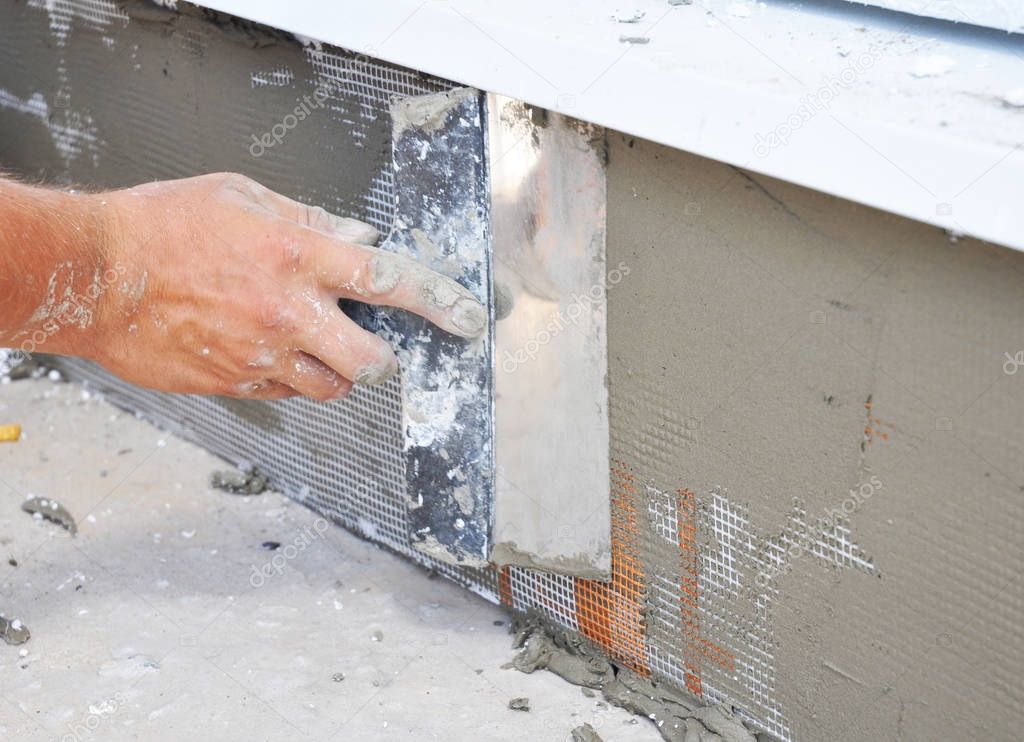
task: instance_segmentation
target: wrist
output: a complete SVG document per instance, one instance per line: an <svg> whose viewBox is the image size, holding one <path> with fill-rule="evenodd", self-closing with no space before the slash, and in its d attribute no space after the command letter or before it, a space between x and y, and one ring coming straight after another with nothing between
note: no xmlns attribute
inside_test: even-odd
<svg viewBox="0 0 1024 742"><path fill-rule="evenodd" d="M77 215L82 232L82 242L71 250L78 255L82 269L82 280L77 280L64 315L60 341L61 349L54 352L66 353L94 360L100 360L114 330L112 326L117 315L118 295L122 290L127 269L122 259L121 240L122 229L114 191L90 194L68 194L75 202L70 206Z"/></svg>
<svg viewBox="0 0 1024 742"><path fill-rule="evenodd" d="M108 269L106 255L107 230L99 196L29 186L7 182L0 184L0 221L4 222L0 242L0 257L13 281L3 306L5 343L28 353L39 352L84 355L93 344L91 339L99 302L97 289Z"/></svg>

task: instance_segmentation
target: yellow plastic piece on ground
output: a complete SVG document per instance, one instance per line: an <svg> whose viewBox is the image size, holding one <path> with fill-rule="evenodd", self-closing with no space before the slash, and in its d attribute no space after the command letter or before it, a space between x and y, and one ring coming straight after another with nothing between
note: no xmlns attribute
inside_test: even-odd
<svg viewBox="0 0 1024 742"><path fill-rule="evenodd" d="M21 435L22 430L21 425L15 424L11 424L9 425L0 425L0 442L15 442L19 440Z"/></svg>

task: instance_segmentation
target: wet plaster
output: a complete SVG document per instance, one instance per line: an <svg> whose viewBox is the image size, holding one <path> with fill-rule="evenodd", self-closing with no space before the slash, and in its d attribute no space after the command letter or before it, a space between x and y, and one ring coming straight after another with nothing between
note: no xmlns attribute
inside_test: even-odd
<svg viewBox="0 0 1024 742"><path fill-rule="evenodd" d="M267 479L256 467L246 471L232 469L222 470L213 472L210 477L210 486L221 491L244 496L261 494L267 489L268 483Z"/></svg>
<svg viewBox="0 0 1024 742"><path fill-rule="evenodd" d="M119 4L130 19L127 23L94 24L76 17L56 48L47 12L18 2L1 6L0 45L17 60L0 68L0 88L23 101L40 94L50 109L49 123L0 105L1 153L5 166L53 181L108 187L133 185L144 180L192 176L198 172L241 171L271 188L343 216L366 217L362 200L384 163L390 163L390 122L386 116L370 116L341 85L320 79L307 50L286 34L184 5L175 14L144 0ZM95 132L95 141L83 143L78 154L57 147L58 131ZM252 75L264 70L289 70L292 74L289 84L253 87ZM302 109L301 120L284 119Z"/></svg>
<svg viewBox="0 0 1024 742"><path fill-rule="evenodd" d="M1024 721L1021 636L1024 548L1018 529L1024 515L1024 456L1018 427L1024 413L1024 387L1002 367L1020 346L1020 318L1024 316L1024 255L639 140L610 136L608 261L630 265L630 276L609 292L609 369L613 455L654 492L692 491L697 498L701 566L701 638L737 658L734 671L703 660L703 681L763 720L773 707L792 739L941 738L1016 738ZM802 517L812 522L839 512L846 536L870 569L803 554L791 559L762 587L751 565ZM679 574L678 552L648 544L641 555L646 569ZM741 514L738 539L713 527L715 514ZM755 704L752 691L761 681L771 704ZM850 494L872 480L880 483L866 498Z"/></svg>
<svg viewBox="0 0 1024 742"><path fill-rule="evenodd" d="M602 742L602 738L591 725L585 724L572 730L572 742Z"/></svg>
<svg viewBox="0 0 1024 742"><path fill-rule="evenodd" d="M521 651L507 666L525 673L545 669L576 685L600 691L607 702L650 720L666 742L685 742L696 739L712 742L754 742L755 737L739 720L720 707L701 705L670 687L663 686L611 664L584 640L533 615L520 617L512 628L517 632L513 645Z"/></svg>
<svg viewBox="0 0 1024 742"><path fill-rule="evenodd" d="M21 505L21 510L31 515L37 519L49 521L65 529L73 536L77 533L77 523L71 513L61 504L54 499L35 495L28 495Z"/></svg>

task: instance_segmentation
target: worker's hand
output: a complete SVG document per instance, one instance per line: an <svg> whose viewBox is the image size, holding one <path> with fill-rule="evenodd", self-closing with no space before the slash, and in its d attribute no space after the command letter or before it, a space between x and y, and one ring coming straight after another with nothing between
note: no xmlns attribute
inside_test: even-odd
<svg viewBox="0 0 1024 742"><path fill-rule="evenodd" d="M176 181L158 182L103 195L109 216L105 265L115 267L120 276L101 299L89 355L122 379L165 391L275 399L301 394L321 401L344 397L354 383L379 384L396 373L396 355L383 339L358 327L337 308L337 299L345 298L411 310L457 336L476 337L486 329L486 312L467 289L411 260L376 249L377 231L363 222L341 218L283 197L238 174L217 174Z"/></svg>

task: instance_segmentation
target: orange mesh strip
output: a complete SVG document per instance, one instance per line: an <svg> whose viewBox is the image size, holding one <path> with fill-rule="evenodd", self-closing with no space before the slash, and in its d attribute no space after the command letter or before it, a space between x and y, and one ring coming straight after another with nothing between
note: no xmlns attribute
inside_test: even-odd
<svg viewBox="0 0 1024 742"><path fill-rule="evenodd" d="M511 579L509 566L505 566L500 569L498 581L499 585L499 597L502 604L509 607L513 607L513 601Z"/></svg>
<svg viewBox="0 0 1024 742"><path fill-rule="evenodd" d="M699 639L699 592L698 588L699 556L696 538L696 498L694 493L686 489L678 490L677 515L678 533L683 573L681 577L681 596L682 628L686 639L684 653L685 684L688 690L698 697L702 697L701 665L695 642Z"/></svg>
<svg viewBox="0 0 1024 742"><path fill-rule="evenodd" d="M731 672L734 668L734 658L732 654L710 641L700 636L699 601L699 548L696 540L697 520L696 494L686 489L678 490L677 513L679 544L683 567L683 574L681 578L681 597L682 625L685 638L684 661L686 687L697 696L702 696L701 666L705 660L713 662Z"/></svg>
<svg viewBox="0 0 1024 742"><path fill-rule="evenodd" d="M612 580L608 583L585 579L575 579L575 594L578 626L582 634L604 648L611 656L641 676L648 676L650 671L647 661L644 615L644 574L639 556L638 539L639 527L636 505L638 492L634 476L628 472L621 462L613 461L611 473L612 494L611 523Z"/></svg>

